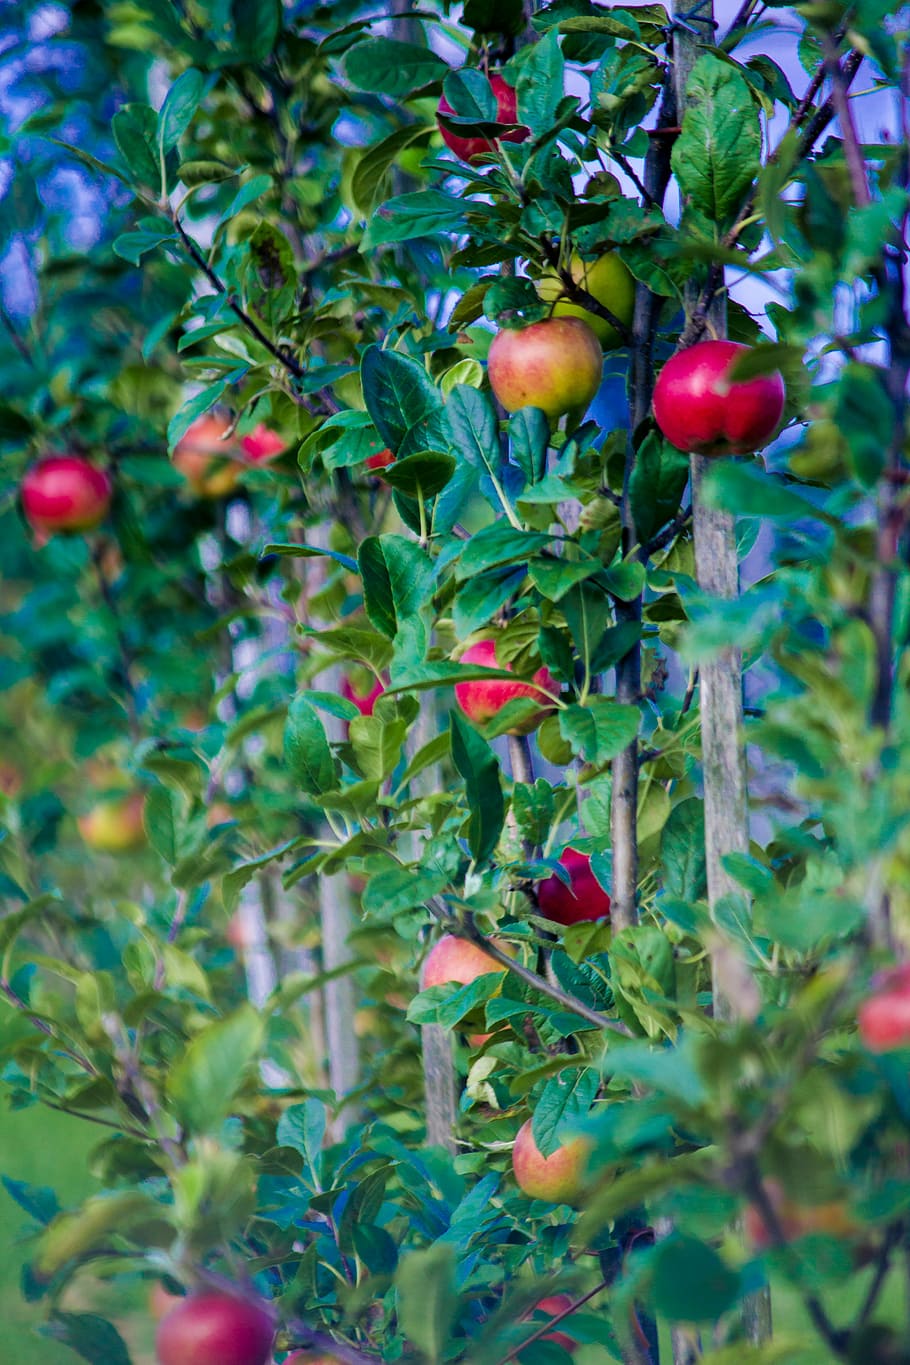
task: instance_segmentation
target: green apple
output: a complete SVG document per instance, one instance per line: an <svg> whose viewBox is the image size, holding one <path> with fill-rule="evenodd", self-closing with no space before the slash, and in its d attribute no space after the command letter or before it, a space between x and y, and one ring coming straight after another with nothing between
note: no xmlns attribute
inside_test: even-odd
<svg viewBox="0 0 910 1365"><path fill-rule="evenodd" d="M610 251L594 261L585 261L576 252L570 257L569 268L572 278L628 328L632 324L635 296L635 279L616 252ZM623 343L620 335L610 322L565 298L565 287L555 270L542 275L536 286L541 301L553 304L552 315L558 317L574 317L583 320L594 332L604 350L614 349Z"/></svg>

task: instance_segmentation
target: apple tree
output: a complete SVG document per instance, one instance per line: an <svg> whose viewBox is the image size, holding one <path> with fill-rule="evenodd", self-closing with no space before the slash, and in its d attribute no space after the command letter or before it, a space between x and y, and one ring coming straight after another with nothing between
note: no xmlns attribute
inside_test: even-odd
<svg viewBox="0 0 910 1365"><path fill-rule="evenodd" d="M597 5L593 0L471 0L376 12L358 2L68 0L1 17L10 116L2 184L3 401L0 1022L4 1091L15 1108L62 1111L97 1127L96 1195L70 1209L48 1188L6 1182L31 1222L23 1290L64 1355L102 1365L270 1365L274 1361L467 1365L907 1360L910 868L907 221L910 205L910 14L898 2Z"/></svg>

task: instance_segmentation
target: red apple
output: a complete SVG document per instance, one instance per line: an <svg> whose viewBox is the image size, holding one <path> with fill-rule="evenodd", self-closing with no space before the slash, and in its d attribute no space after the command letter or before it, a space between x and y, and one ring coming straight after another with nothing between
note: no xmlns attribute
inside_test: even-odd
<svg viewBox="0 0 910 1365"><path fill-rule="evenodd" d="M241 439L241 448L248 461L255 464L263 464L269 462L287 449L287 442L277 433L260 422L252 431Z"/></svg>
<svg viewBox="0 0 910 1365"><path fill-rule="evenodd" d="M166 1289L163 1283L155 1281L150 1289L148 1299L149 1311L156 1321L160 1320L177 1305L183 1302L183 1296L173 1294Z"/></svg>
<svg viewBox="0 0 910 1365"><path fill-rule="evenodd" d="M387 447L371 455L366 459L365 464L366 468L372 471L376 471L386 468L394 462L395 456L391 449Z"/></svg>
<svg viewBox="0 0 910 1365"><path fill-rule="evenodd" d="M466 985L484 975L503 972L507 970L475 944L450 934L439 939L425 959L421 975L421 990L448 983ZM492 1035L488 1033L469 1035L469 1042L474 1046L481 1046ZM496 945L504 947L506 952L511 951L506 945Z"/></svg>
<svg viewBox="0 0 910 1365"><path fill-rule="evenodd" d="M372 679L372 685L364 686L357 677L352 678L346 675L341 681L341 695L354 704L362 715L369 716L373 714L375 703L385 690L381 682Z"/></svg>
<svg viewBox="0 0 910 1365"><path fill-rule="evenodd" d="M439 129L444 143L460 160L471 163L496 150L496 141L481 137L462 137L448 129L438 120ZM507 83L501 75L494 74L489 77L491 87L497 103L497 120L503 123L517 123L517 94L515 88ZM516 143L525 141L529 135L527 127L520 127L503 135L501 140ZM439 102L438 112L449 116L455 112L443 94Z"/></svg>
<svg viewBox="0 0 910 1365"><path fill-rule="evenodd" d="M910 964L903 965L880 974L873 982L874 992L860 1005L857 1016L860 1036L865 1048L874 1053L881 1053L910 1046Z"/></svg>
<svg viewBox="0 0 910 1365"><path fill-rule="evenodd" d="M716 455L749 453L765 445L778 429L784 410L785 388L782 376L777 372L743 381L730 381L728 375L736 360L751 349L743 344L727 341L705 341L675 354L663 367L656 384L653 399L654 417L664 437L680 450L705 455Z"/></svg>
<svg viewBox="0 0 910 1365"><path fill-rule="evenodd" d="M594 920L610 915L611 898L597 880L592 870L590 856L571 848L565 848L558 861L570 875L571 887L567 887L555 873L540 883L537 890L539 911L541 915L555 922L565 925Z"/></svg>
<svg viewBox="0 0 910 1365"><path fill-rule="evenodd" d="M22 508L27 522L33 530L42 533L86 531L97 526L106 516L112 496L112 483L108 474L78 455L49 456L31 467L24 476L21 487Z"/></svg>
<svg viewBox="0 0 910 1365"><path fill-rule="evenodd" d="M184 475L191 490L197 497L216 498L227 495L236 487L242 470L240 454L236 438L230 434L231 424L227 417L208 413L194 421L174 449L172 458L174 466Z"/></svg>
<svg viewBox="0 0 910 1365"><path fill-rule="evenodd" d="M86 814L76 819L79 831L85 843L93 850L110 853L122 853L136 850L145 843L144 815L145 797L140 791L123 796L107 798L99 802Z"/></svg>
<svg viewBox="0 0 910 1365"><path fill-rule="evenodd" d="M524 1193L530 1197L556 1203L574 1203L582 1192L586 1165L591 1146L587 1139L580 1137L571 1140L558 1147L549 1157L544 1157L537 1145L532 1134L532 1122L529 1118L518 1132L512 1152L512 1164L516 1182Z"/></svg>
<svg viewBox="0 0 910 1365"><path fill-rule="evenodd" d="M551 692L558 692L558 686L546 668L542 667L533 676L534 687L528 683L498 679L468 681L456 684L454 691L458 704L466 716L476 724L484 724L496 716L507 703L515 698L530 698L541 702L541 709L521 724L511 728L507 733L522 734L531 732L553 706L537 688L541 687ZM476 642L461 655L461 663L511 670L509 665L501 665L497 662L495 641L488 639Z"/></svg>
<svg viewBox="0 0 910 1365"><path fill-rule="evenodd" d="M572 1305L574 1301L570 1295L564 1294L558 1294L542 1298L535 1307L532 1313L537 1314L543 1313L553 1315L559 1314ZM552 1341L568 1352L572 1352L578 1344L574 1339L562 1331L554 1331L543 1336L541 1340Z"/></svg>
<svg viewBox="0 0 910 1365"><path fill-rule="evenodd" d="M161 1320L156 1337L156 1349L159 1365L265 1365L270 1357L275 1328L272 1315L262 1302L219 1292L204 1292L187 1297Z"/></svg>
<svg viewBox="0 0 910 1365"><path fill-rule="evenodd" d="M788 1242L813 1234L829 1236L845 1240L856 1236L858 1225L843 1202L831 1200L813 1205L801 1203L788 1195L780 1181L772 1177L763 1181L763 1188L774 1211L784 1240ZM744 1234L748 1244L760 1252L775 1244L775 1239L758 1208L750 1203L746 1209L743 1221Z"/></svg>
<svg viewBox="0 0 910 1365"><path fill-rule="evenodd" d="M507 411L514 412L526 406L540 407L553 421L570 411L586 409L599 390L603 369L603 352L597 336L587 323L576 317L553 317L519 329L503 329L493 338L488 357L488 374L493 393Z"/></svg>

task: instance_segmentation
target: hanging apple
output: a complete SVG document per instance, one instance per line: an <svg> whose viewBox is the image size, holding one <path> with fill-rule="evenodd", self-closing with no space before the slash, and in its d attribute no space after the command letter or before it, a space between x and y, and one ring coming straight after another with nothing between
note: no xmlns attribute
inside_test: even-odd
<svg viewBox="0 0 910 1365"><path fill-rule="evenodd" d="M653 398L654 417L662 433L671 444L686 452L704 455L720 455L749 453L763 447L776 432L783 416L785 397L784 380L778 371L742 381L730 379L729 374L738 359L753 348L730 341L705 341L675 354L664 366L656 382Z"/></svg>
<svg viewBox="0 0 910 1365"><path fill-rule="evenodd" d="M488 359L488 376L495 396L507 411L514 412L526 406L540 407L553 421L571 411L585 410L599 390L603 371L603 354L600 341L588 323L576 317L552 317L519 329L503 329L497 333L490 347Z"/></svg>

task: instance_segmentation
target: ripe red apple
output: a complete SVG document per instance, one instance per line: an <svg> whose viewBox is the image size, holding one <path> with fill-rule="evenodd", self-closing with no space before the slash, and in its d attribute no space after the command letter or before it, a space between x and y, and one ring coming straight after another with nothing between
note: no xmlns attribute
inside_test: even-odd
<svg viewBox="0 0 910 1365"><path fill-rule="evenodd" d="M873 1053L881 1053L910 1046L910 964L904 964L879 975L873 982L874 992L860 1005L857 1017L860 1037L865 1047Z"/></svg>
<svg viewBox="0 0 910 1365"><path fill-rule="evenodd" d="M548 1157L544 1157L537 1145L532 1134L532 1122L529 1118L519 1131L512 1151L512 1164L516 1182L525 1194L532 1198L546 1200L553 1203L574 1203L582 1192L586 1165L591 1148L589 1141L582 1137L572 1139L559 1147Z"/></svg>
<svg viewBox="0 0 910 1365"><path fill-rule="evenodd" d="M532 1312L536 1314L544 1313L554 1315L561 1313L575 1302L569 1294L556 1294L544 1298L539 1301ZM559 1330L544 1335L541 1340L554 1342L566 1351L571 1353L578 1344L576 1340L563 1331Z"/></svg>
<svg viewBox="0 0 910 1365"><path fill-rule="evenodd" d="M421 990L448 983L468 985L480 976L507 970L477 945L453 935L444 935L433 947L424 962L421 974ZM493 1035L487 1033L469 1035L470 1045L479 1047ZM512 952L508 945L499 945L507 952Z"/></svg>
<svg viewBox="0 0 910 1365"><path fill-rule="evenodd" d="M108 798L99 802L86 814L76 819L79 831L85 843L95 851L111 853L122 853L135 850L145 843L144 815L145 795L139 791L125 796Z"/></svg>
<svg viewBox="0 0 910 1365"><path fill-rule="evenodd" d="M354 704L362 715L369 716L373 714L375 703L385 690L381 682L373 680L371 685L364 686L359 678L346 675L342 678L341 689L341 695Z"/></svg>
<svg viewBox="0 0 910 1365"><path fill-rule="evenodd" d="M507 411L514 412L526 406L539 407L554 421L570 411L586 409L599 390L603 370L603 352L597 336L587 323L576 317L553 317L519 329L502 329L494 338L488 354L488 376L495 396Z"/></svg>
<svg viewBox="0 0 910 1365"><path fill-rule="evenodd" d="M570 875L571 887L567 887L555 873L540 883L537 890L539 911L545 917L555 922L565 925L594 920L610 915L611 898L597 880L592 870L590 856L571 848L566 848L558 860Z"/></svg>
<svg viewBox="0 0 910 1365"><path fill-rule="evenodd" d="M112 483L108 474L78 455L45 457L27 471L21 485L22 508L27 522L33 530L42 533L86 531L97 526L106 516L112 496Z"/></svg>
<svg viewBox="0 0 910 1365"><path fill-rule="evenodd" d="M241 448L248 462L255 464L263 464L269 462L287 449L287 442L277 433L260 421L252 431L241 439Z"/></svg>
<svg viewBox="0 0 910 1365"><path fill-rule="evenodd" d="M365 464L366 468L372 471L376 471L386 468L394 462L395 456L391 449L387 447L367 457Z"/></svg>
<svg viewBox="0 0 910 1365"><path fill-rule="evenodd" d="M156 1337L156 1349L159 1365L265 1365L270 1357L275 1328L272 1316L262 1302L218 1292L204 1292L187 1297L161 1320Z"/></svg>
<svg viewBox="0 0 910 1365"><path fill-rule="evenodd" d="M441 121L437 120L442 139L448 148L462 161L472 163L496 150L496 141L481 137L462 137L446 128ZM517 94L515 88L509 85L500 74L494 74L489 77L491 87L497 103L497 120L503 123L517 123ZM516 143L525 141L529 135L528 128L521 127L504 134L501 140ZM443 94L439 102L438 113L451 115L455 112Z"/></svg>
<svg viewBox="0 0 910 1365"><path fill-rule="evenodd" d="M675 354L664 366L655 385L653 400L654 417L664 437L680 450L703 455L716 455L749 453L764 446L775 433L783 415L785 400L784 380L778 372L743 381L731 381L727 375L737 359L751 349L743 344L727 341L705 341Z"/></svg>
<svg viewBox="0 0 910 1365"><path fill-rule="evenodd" d="M468 681L456 684L454 690L457 703L469 720L477 724L484 724L496 716L507 703L515 698L527 697L541 702L541 709L520 725L513 726L507 733L521 734L530 733L553 706L537 688L542 687L551 692L558 692L558 686L545 666L532 675L536 687L527 683L497 679ZM509 665L501 665L497 662L495 641L489 639L476 642L461 656L461 663L511 670Z"/></svg>

